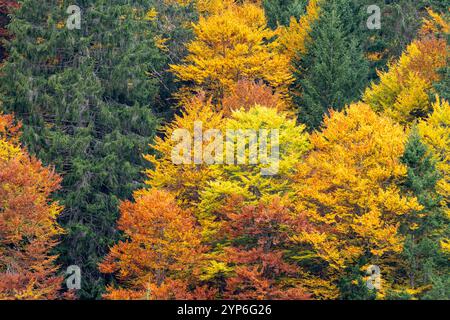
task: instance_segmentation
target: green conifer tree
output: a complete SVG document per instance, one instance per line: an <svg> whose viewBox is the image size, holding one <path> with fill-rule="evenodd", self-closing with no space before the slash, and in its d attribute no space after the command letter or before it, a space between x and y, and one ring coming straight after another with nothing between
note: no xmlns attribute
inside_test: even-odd
<svg viewBox="0 0 450 320"><path fill-rule="evenodd" d="M305 13L305 9L308 1L306 0L263 0L263 6L266 14L267 22L268 26L273 29L277 28L278 25L288 26L292 16L298 20L301 15Z"/></svg>
<svg viewBox="0 0 450 320"><path fill-rule="evenodd" d="M293 63L295 70L294 75L296 80L293 86L294 101L299 111L299 118L301 122L307 125L310 130L318 128L329 109L341 110L344 106L359 99L362 91L368 81L368 64L364 57L357 33L357 22L350 19L353 8L350 0L333 0L325 2L322 6L321 16L313 28L310 42L307 46L307 54L303 56L298 56Z"/></svg>
<svg viewBox="0 0 450 320"><path fill-rule="evenodd" d="M420 136L416 129L413 129L406 146L402 161L407 167L407 176L403 186L404 190L417 198L424 209L408 216L400 230L406 236L402 257L402 270L399 277L404 277L405 285L411 289L418 291L418 296L422 297L424 293L437 295L439 283L449 281L449 275L448 261L440 249L440 241L449 233L449 222L441 205L442 198L436 190L436 186L441 177L430 155L426 146L421 140ZM430 287L434 288L429 293Z"/></svg>
<svg viewBox="0 0 450 320"><path fill-rule="evenodd" d="M67 232L59 248L61 266L78 265L82 270L82 289L78 292L81 298L98 298L103 291L105 285L96 265L119 236L115 228L119 200L129 198L133 190L140 186L142 168L146 164L141 155L148 152L148 145L155 133L158 121L153 111L158 93L158 82L154 73L158 73L164 61L154 41L155 29L151 0L78 0L77 4L81 10L81 28L67 28L75 22L67 20L74 11L66 12L73 1L59 0L24 0L12 19L9 28L15 36L8 49L10 58L2 71L0 93L6 110L15 113L24 123L23 143L46 164L53 163L64 178L61 190L57 196L65 208L60 221Z"/></svg>

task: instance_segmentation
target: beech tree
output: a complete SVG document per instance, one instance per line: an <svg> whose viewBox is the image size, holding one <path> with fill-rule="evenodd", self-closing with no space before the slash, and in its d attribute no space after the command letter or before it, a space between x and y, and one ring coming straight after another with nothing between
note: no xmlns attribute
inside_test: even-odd
<svg viewBox="0 0 450 320"><path fill-rule="evenodd" d="M77 2L81 10L81 29L70 30L67 26L68 15L66 11L73 1L35 0L20 1L20 8L14 11L14 17L8 27L14 36L8 50L10 55L1 72L0 93L4 108L8 112L13 112L24 125L22 140L28 150L46 164L54 164L58 172L63 175L62 187L55 195L65 207L65 212L58 218L66 231L58 248L60 254L59 262L65 266L76 264L83 269L82 289L76 292L83 298L99 298L104 290L104 280L98 271L97 264L107 250L119 237L115 224L118 214L119 199L131 197L132 191L138 187L142 177L141 172L146 164L141 155L145 153L156 131L158 121L155 115L159 85L157 75L165 60L156 46L155 11L150 2L146 0L135 1L121 0L109 4L102 0Z"/></svg>
<svg viewBox="0 0 450 320"><path fill-rule="evenodd" d="M403 196L398 184L406 174L406 166L399 161L404 151L406 136L401 126L396 124L390 118L378 116L367 104L353 104L342 112L332 111L330 116L325 118L323 131L315 133L310 137L314 148L304 162L298 165L296 177L296 199L298 217L310 222L311 228L299 232L295 239L300 243L309 244L318 259L326 262L325 269L332 270L328 280L333 284L338 278L343 276L343 271L346 267L357 263L362 257L369 257L370 263L378 265L383 268L384 272L389 273L388 268L382 261L402 251L403 238L398 231L401 218L422 209L416 198ZM387 288L390 283L385 283L382 287Z"/></svg>
<svg viewBox="0 0 450 320"><path fill-rule="evenodd" d="M195 280L195 275L205 249L201 244L200 233L190 212L182 209L178 206L174 197L168 193L151 189L144 189L136 192L134 196L134 202L125 201L120 205L121 215L117 227L125 233L125 240L115 245L100 266L100 271L106 273L113 273L118 281L118 286L109 286L104 297L110 299L201 299L210 296L214 293L200 287L193 291L189 290Z"/></svg>
<svg viewBox="0 0 450 320"><path fill-rule="evenodd" d="M195 39L187 45L189 53L181 64L171 66L172 71L178 79L186 84L185 89L180 92L181 96L187 92L197 92L201 90L205 91L208 97L212 97L214 102L220 102L223 97L237 81L242 79L255 80L263 80L275 88L286 88L292 80L289 70L289 62L285 55L281 54L275 50L277 46L277 42L269 42L277 35L274 31L266 27L266 21L263 10L256 4L245 2L241 4L229 1L224 3L223 10L200 17L199 22L193 24Z"/></svg>
<svg viewBox="0 0 450 320"><path fill-rule="evenodd" d="M12 116L0 114L0 299L24 299L28 300L55 299L61 297L60 293L63 277L59 275L58 267L55 262L57 256L52 253L63 230L56 221L62 210L58 202L52 201L51 196L60 186L61 178L55 173L53 169L44 167L39 160L31 156L19 145L20 125L16 124Z"/></svg>
<svg viewBox="0 0 450 320"><path fill-rule="evenodd" d="M365 91L363 100L367 103L377 112L384 112L397 121L403 124L408 124L413 122L414 120L424 118L432 111L431 106L430 96L433 92L433 83L440 80L439 70L447 65L448 53L448 48L445 40L433 37L415 41L410 44L398 61L390 64L388 71L379 73L380 80L379 83L374 83Z"/></svg>
<svg viewBox="0 0 450 320"><path fill-rule="evenodd" d="M328 109L340 110L349 104L359 100L368 80L368 64L364 56L361 42L354 30L348 26L347 15L354 10L350 0L331 0L320 5L320 16L309 32L310 41L307 40L305 49L300 45L297 49L297 54L292 61L295 80L291 88L294 103L298 110L299 116L299 121L307 126L309 130L318 129L322 122L324 115L328 114Z"/></svg>
<svg viewBox="0 0 450 320"><path fill-rule="evenodd" d="M228 299L292 299L299 300L308 299L309 296L302 287L297 277L300 271L295 262L286 260L285 253L291 243L290 238L293 234L295 222L292 209L287 206L278 198L267 204L260 203L256 205L244 205L242 200L238 197L232 197L223 210L225 221L222 232L226 238L230 241L231 245L225 249L224 261L231 266L231 274L226 280L226 285L223 296Z"/></svg>
<svg viewBox="0 0 450 320"><path fill-rule="evenodd" d="M441 249L440 242L449 236L449 218L445 213L441 195L439 195L437 185L441 179L441 175L436 166L436 162L427 146L423 143L417 128L413 128L405 148L405 152L401 160L407 167L407 177L402 186L405 192L417 198L423 209L419 211L415 211L410 215L406 216L400 228L400 232L405 236L404 246L395 281L399 286L398 290L422 299L427 293L435 291L434 284L435 280L448 278L448 261ZM445 295L440 297L445 299Z"/></svg>

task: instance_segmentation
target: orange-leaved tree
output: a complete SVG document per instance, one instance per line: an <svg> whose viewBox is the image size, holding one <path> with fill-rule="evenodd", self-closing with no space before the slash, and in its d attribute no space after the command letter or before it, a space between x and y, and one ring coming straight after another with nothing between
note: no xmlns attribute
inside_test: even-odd
<svg viewBox="0 0 450 320"><path fill-rule="evenodd" d="M61 179L51 168L43 167L40 161L30 156L19 144L19 131L20 125L15 124L12 115L0 115L0 299L54 299L60 297L59 293L63 279L58 273L58 268L54 261L58 257L50 253L57 243L58 236L64 232L55 221L63 208L56 202L52 202L50 197L53 192L58 189Z"/></svg>
<svg viewBox="0 0 450 320"><path fill-rule="evenodd" d="M205 249L201 244L200 233L190 212L182 209L178 206L174 197L167 192L151 189L137 191L134 196L135 202L125 201L120 206L121 216L118 222L118 228L125 233L126 240L122 241L115 245L100 266L100 272L114 274L120 286L108 286L105 299L204 299L213 296L213 292L195 285L196 279L195 275Z"/></svg>

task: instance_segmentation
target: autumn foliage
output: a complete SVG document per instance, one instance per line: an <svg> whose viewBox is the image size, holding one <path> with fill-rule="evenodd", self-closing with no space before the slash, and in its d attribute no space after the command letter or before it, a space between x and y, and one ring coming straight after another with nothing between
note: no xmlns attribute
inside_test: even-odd
<svg viewBox="0 0 450 320"><path fill-rule="evenodd" d="M379 72L380 82L367 89L364 96L364 101L370 105L373 109L379 112L384 112L397 121L404 124L412 123L416 119L420 119L426 117L432 110L429 95L433 93L432 84L440 79L441 75L437 72L446 65L448 57L448 46L445 40L432 37L418 40L409 45L407 49L397 62L390 64L388 72Z"/></svg>
<svg viewBox="0 0 450 320"><path fill-rule="evenodd" d="M225 262L232 267L232 274L226 281L225 298L234 299L308 299L309 296L302 287L302 282L296 279L300 269L293 263L287 262L284 257L286 251L292 243L291 239L295 222L294 214L291 208L283 204L278 198L267 204L260 203L256 205L243 206L242 200L234 196L223 210L227 218L222 231L233 245L225 249Z"/></svg>
<svg viewBox="0 0 450 320"><path fill-rule="evenodd" d="M58 268L55 263L56 256L50 253L57 243L58 236L63 232L55 221L63 208L56 202L51 202L50 197L53 192L58 189L61 178L51 169L43 167L40 161L28 155L26 151L21 148L18 142L20 125L15 125L12 116L6 115L0 115L0 259L0 299L54 299L59 296L58 292L61 288L62 277L58 276Z"/></svg>
<svg viewBox="0 0 450 320"><path fill-rule="evenodd" d="M182 210L176 203L175 198L167 193L155 190L144 190L135 193L135 203L125 202L121 205L121 217L118 223L118 228L124 232L127 239L113 247L104 262L100 265L100 270L105 273L115 273L120 284L120 288L109 287L105 298L110 299L178 299L207 298L210 293L198 287L196 291L189 291L201 258L201 254L205 249L201 244L199 231L189 211Z"/></svg>
<svg viewBox="0 0 450 320"><path fill-rule="evenodd" d="M200 17L199 21L192 26L196 38L187 45L188 54L182 64L176 65L171 65L171 70L180 81L194 84L188 91L195 91L202 90L206 92L208 97L212 97L215 102L219 102L232 88L237 81L244 79L256 81L263 80L273 87L282 90L291 82L292 77L289 71L289 58L277 51L277 42L268 42L277 35L274 31L266 27L264 12L258 5L248 2L241 4L226 0L223 4L223 9Z"/></svg>
<svg viewBox="0 0 450 320"><path fill-rule="evenodd" d="M381 7L382 29L371 29L367 23L369 0L187 0L140 1L82 1L82 30L66 29L66 1L0 0L0 299L40 300L73 298L73 292L65 292L63 269L72 264L81 267L82 288L75 293L81 299L132 300L197 300L450 299L450 158L449 11L443 1L374 1ZM380 268L380 286L370 286L374 268ZM10 54L7 58L2 45L6 39Z"/></svg>
<svg viewBox="0 0 450 320"><path fill-rule="evenodd" d="M310 244L319 258L325 260L329 268L339 273L346 267L355 263L363 256L369 255L374 263L382 266L384 258L401 251L403 238L397 233L401 216L410 214L414 210L419 210L420 206L415 198L403 197L397 184L406 173L406 167L398 160L404 151L406 136L402 127L386 117L380 117L365 104L355 104L340 112L331 112L330 116L325 118L323 131L314 134L311 138L313 149L304 162L299 165L296 177L296 196L297 210L300 217L310 222L311 227L298 233L295 238L298 242Z"/></svg>

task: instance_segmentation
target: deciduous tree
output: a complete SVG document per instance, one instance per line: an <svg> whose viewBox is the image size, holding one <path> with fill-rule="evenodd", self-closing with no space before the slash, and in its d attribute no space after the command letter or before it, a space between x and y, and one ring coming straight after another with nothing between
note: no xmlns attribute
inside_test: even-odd
<svg viewBox="0 0 450 320"><path fill-rule="evenodd" d="M310 40L306 44L306 54L302 54L303 47L297 47L298 53L293 62L295 81L292 87L294 105L298 108L300 122L306 124L309 130L317 129L322 122L323 116L327 114L329 109L340 110L346 105L359 100L368 80L368 64L363 54L362 46L357 34L348 26L347 15L353 11L351 1L347 0L331 0L321 5L320 16L309 34Z"/></svg>
<svg viewBox="0 0 450 320"><path fill-rule="evenodd" d="M285 88L292 80L289 70L289 62L286 56L275 50L277 43L272 41L276 33L267 27L264 12L257 4L245 2L241 4L227 1L222 10L200 17L199 22L193 24L195 39L187 45L189 53L183 63L170 67L179 80L187 85L181 96L185 91L192 92L205 91L208 97L212 97L214 102L220 102L224 95L229 92L236 82L241 79L256 80L263 80L275 88Z"/></svg>
<svg viewBox="0 0 450 320"><path fill-rule="evenodd" d="M63 232L62 228L57 224L56 220L63 208L57 202L51 201L51 194L59 188L61 179L52 168L46 168L35 158L30 156L19 144L19 125L14 124L13 116L0 114L0 299L55 299L59 297L63 278L58 275L58 267L55 263L57 256L51 253L58 242L58 238Z"/></svg>
<svg viewBox="0 0 450 320"><path fill-rule="evenodd" d="M289 261L286 257L286 252L292 244L290 238L293 234L295 222L293 211L278 198L267 204L247 205L238 197L232 197L223 210L225 221L222 232L231 244L225 251L225 262L232 267L231 275L227 278L224 297L230 299L291 299L300 300L307 299L309 296L301 286L298 276L300 271L293 260Z"/></svg>
<svg viewBox="0 0 450 320"><path fill-rule="evenodd" d="M66 11L73 1L33 0L23 0L8 28L14 35L10 48L10 56L2 71L0 90L5 109L15 113L25 126L22 140L30 152L47 164L54 164L57 171L63 175L62 187L56 195L66 209L59 221L67 231L59 248L60 262L65 266L76 264L83 269L82 289L77 292L84 298L99 298L104 289L104 282L97 268L98 262L120 235L115 228L119 199L131 197L132 191L138 187L142 177L141 173L146 163L142 156L155 133L158 122L153 111L156 109L159 83L156 74L163 66L163 57L155 45L155 22L150 19L154 13L150 2L146 0L131 2L123 0L107 3L102 0L77 2L81 9L81 29L70 30L67 26L68 15Z"/></svg>
<svg viewBox="0 0 450 320"><path fill-rule="evenodd" d="M372 108L378 112L384 112L397 121L403 124L407 124L412 122L417 119L425 118L432 110L429 95L434 92L432 87L433 83L439 81L441 76L437 71L446 66L448 55L448 48L445 40L432 37L415 41L411 43L398 61L390 64L388 71L379 73L380 80L379 83L373 83L366 91L364 95L364 101L369 104Z"/></svg>
<svg viewBox="0 0 450 320"><path fill-rule="evenodd" d="M386 117L380 117L366 105L361 103L352 105L341 112L331 111L330 116L325 118L323 132L314 133L311 137L313 149L306 159L297 167L296 182L296 196L298 217L310 222L311 228L299 232L295 239L300 243L309 244L317 258L316 263L326 262L321 273L327 270L331 272L328 280L333 284L338 276L342 278L344 269L357 263L363 257L368 257L369 263L379 265L389 275L389 270L382 264L385 258L397 254L402 250L403 238L398 232L401 219L422 208L416 198L403 196L397 184L406 176L406 166L399 161L403 153L406 137L402 127Z"/></svg>
<svg viewBox="0 0 450 320"><path fill-rule="evenodd" d="M168 193L152 189L144 189L136 192L134 198L135 202L126 201L121 204L121 216L118 222L118 226L125 234L125 240L115 245L100 266L101 272L115 274L119 286L109 285L105 299L203 299L214 294L199 287L195 290L191 290L192 285L195 284L195 275L205 249L201 244L200 232L190 211L183 210L178 206L174 197Z"/></svg>

